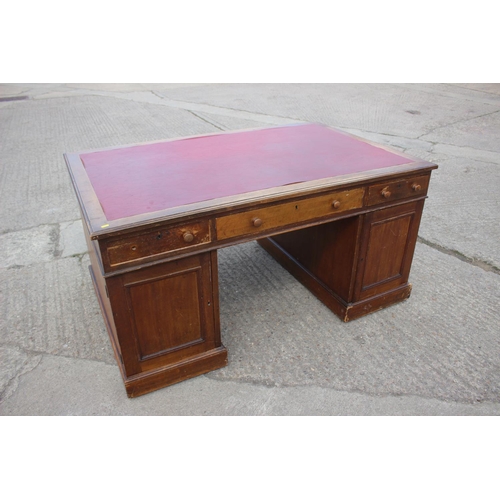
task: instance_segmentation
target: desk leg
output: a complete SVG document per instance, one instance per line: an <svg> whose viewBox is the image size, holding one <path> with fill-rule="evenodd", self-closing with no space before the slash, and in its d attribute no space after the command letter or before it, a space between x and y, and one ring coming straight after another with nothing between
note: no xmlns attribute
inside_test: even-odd
<svg viewBox="0 0 500 500"><path fill-rule="evenodd" d="M424 201L415 202L375 211L367 214L287 233L258 241L260 245L344 321L355 319L408 298L412 289L408 279Z"/></svg>
<svg viewBox="0 0 500 500"><path fill-rule="evenodd" d="M107 278L106 285L109 292L109 300L113 317L108 319L108 323L114 325L115 334L109 336L119 344L116 349L128 397L138 396L155 390L222 367L227 364L227 351L221 343L220 335L217 266L216 250L206 253L148 267Z"/></svg>

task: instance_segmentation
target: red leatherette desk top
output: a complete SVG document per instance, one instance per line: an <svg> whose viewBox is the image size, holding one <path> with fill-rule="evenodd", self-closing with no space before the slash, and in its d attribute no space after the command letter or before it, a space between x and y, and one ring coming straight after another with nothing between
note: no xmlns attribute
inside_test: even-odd
<svg viewBox="0 0 500 500"><path fill-rule="evenodd" d="M159 211L175 207L292 184L412 163L413 159L389 151L343 133L318 124L306 124L196 137L79 154L89 179L108 221Z"/></svg>

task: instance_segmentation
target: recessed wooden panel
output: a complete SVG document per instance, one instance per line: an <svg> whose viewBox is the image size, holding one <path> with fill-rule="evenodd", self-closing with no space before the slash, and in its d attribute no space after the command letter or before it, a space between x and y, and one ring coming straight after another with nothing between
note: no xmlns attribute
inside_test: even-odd
<svg viewBox="0 0 500 500"><path fill-rule="evenodd" d="M237 214L216 218L217 239L222 240L244 235L264 233L271 230L302 222L332 215L361 207L363 202L364 188L358 188L329 194L287 203L283 203L259 209L250 210ZM258 225L254 222L258 220Z"/></svg>
<svg viewBox="0 0 500 500"><path fill-rule="evenodd" d="M200 268L152 280L141 282L127 286L129 303L133 318L140 359L144 360L153 355L159 355L191 345L197 341L203 341L203 328L201 324L199 290Z"/></svg>
<svg viewBox="0 0 500 500"><path fill-rule="evenodd" d="M218 318L218 292L213 286L217 281L217 264L214 251L201 254L143 268L108 278L107 282L117 333L123 356L123 363L127 377L172 365L189 358L195 357L221 346Z"/></svg>
<svg viewBox="0 0 500 500"><path fill-rule="evenodd" d="M414 202L377 211L365 216L360 253L359 265L357 274L355 300L362 300L393 289L407 283L417 236L424 200Z"/></svg>
<svg viewBox="0 0 500 500"><path fill-rule="evenodd" d="M366 263L365 272L363 280L363 290L384 281L400 277L402 272L402 268L403 258L405 254L406 242L411 221L413 214L407 214L396 218L385 221L381 221L371 224Z"/></svg>

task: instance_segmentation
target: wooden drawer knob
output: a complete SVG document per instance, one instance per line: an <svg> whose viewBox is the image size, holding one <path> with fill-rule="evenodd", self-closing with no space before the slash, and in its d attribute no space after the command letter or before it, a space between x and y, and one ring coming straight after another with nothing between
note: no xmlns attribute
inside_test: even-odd
<svg viewBox="0 0 500 500"><path fill-rule="evenodd" d="M259 218L253 218L252 221L252 225L255 227L260 227L262 224L262 220Z"/></svg>
<svg viewBox="0 0 500 500"><path fill-rule="evenodd" d="M183 234L183 240L187 243L191 243L194 239L194 235L192 233L188 232L187 232Z"/></svg>
<svg viewBox="0 0 500 500"><path fill-rule="evenodd" d="M412 190L416 192L420 191L421 189L421 185L416 183L415 182L412 186Z"/></svg>
<svg viewBox="0 0 500 500"><path fill-rule="evenodd" d="M388 188L384 188L381 193L382 196L387 199L391 196L391 193Z"/></svg>
<svg viewBox="0 0 500 500"><path fill-rule="evenodd" d="M336 200L335 199L332 203L332 207L335 209L338 209L340 206L340 201Z"/></svg>

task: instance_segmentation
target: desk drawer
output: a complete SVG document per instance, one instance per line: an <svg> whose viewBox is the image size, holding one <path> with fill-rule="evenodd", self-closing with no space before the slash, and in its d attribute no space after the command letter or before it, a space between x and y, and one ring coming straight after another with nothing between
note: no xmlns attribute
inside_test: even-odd
<svg viewBox="0 0 500 500"><path fill-rule="evenodd" d="M429 181L429 175L428 175L404 179L402 179L386 183L374 185L369 187L366 205L371 206L383 203L411 197L425 195L427 192Z"/></svg>
<svg viewBox="0 0 500 500"><path fill-rule="evenodd" d="M116 266L168 253L177 250L209 243L211 240L209 221L203 221L196 223L174 227L161 227L146 233L127 237L108 244L107 249L107 253L109 260L110 266Z"/></svg>
<svg viewBox="0 0 500 500"><path fill-rule="evenodd" d="M363 202L364 188L359 188L315 197L294 202L289 202L263 208L250 210L240 213L221 217L216 219L217 239L221 240L246 235L255 235L290 225L333 215L346 211L362 207Z"/></svg>

